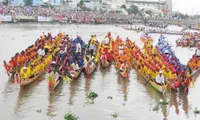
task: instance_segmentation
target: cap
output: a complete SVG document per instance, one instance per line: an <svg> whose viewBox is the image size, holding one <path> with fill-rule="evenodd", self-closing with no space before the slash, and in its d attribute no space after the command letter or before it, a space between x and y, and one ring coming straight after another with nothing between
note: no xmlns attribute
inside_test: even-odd
<svg viewBox="0 0 200 120"><path fill-rule="evenodd" d="M159 71L160 74L162 74L162 71Z"/></svg>
<svg viewBox="0 0 200 120"><path fill-rule="evenodd" d="M27 67L23 67L23 69L27 69Z"/></svg>
<svg viewBox="0 0 200 120"><path fill-rule="evenodd" d="M52 64L56 64L56 62L54 61L52 61Z"/></svg>

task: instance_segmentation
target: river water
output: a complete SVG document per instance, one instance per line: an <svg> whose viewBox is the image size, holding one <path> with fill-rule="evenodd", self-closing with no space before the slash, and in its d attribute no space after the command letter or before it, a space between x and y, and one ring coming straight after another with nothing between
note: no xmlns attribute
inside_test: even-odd
<svg viewBox="0 0 200 120"><path fill-rule="evenodd" d="M120 115L116 119L123 120L160 120L164 119L175 120L200 120L200 115L195 115L193 112L196 106L200 109L200 104L199 100L200 96L200 77L198 77L193 87L190 88L188 95L184 93L181 89L176 93L172 92L169 98L169 104L165 106L159 105L157 110L152 110L157 104L159 100L163 98L160 94L149 85L145 86L145 82L140 75L139 76L133 68L131 71L129 80L126 80L117 75L114 66L104 70L100 66L89 79L85 78L84 74L78 79L68 84L64 82L60 84L54 95L50 96L49 94L47 81L44 76L32 84L22 89L11 83L4 69L2 66L3 60L8 61L16 52L20 52L21 50L26 48L30 45L40 36L42 32L52 32L54 35L61 31L68 33L72 37L79 35L87 42L92 34L96 34L100 42L107 33L107 32L111 32L113 37L120 35L124 40L127 36L137 43L141 48L143 44L139 40L141 33L136 33L132 31L128 31L116 26L97 25L57 25L35 24L7 24L3 25L0 25L0 79L0 118L3 120L63 120L66 113L70 112L78 116L80 120L111 120L115 119L110 115L116 112ZM167 38L182 63L186 64L189 59L194 53L194 49L176 47L175 41L179 36L168 35ZM94 104L87 104L87 96L90 91L96 92L99 96L94 100ZM155 40L154 44L156 44L159 35L157 34L151 35ZM107 99L108 96L112 96L114 99ZM175 27L171 27L174 29L179 29Z"/></svg>

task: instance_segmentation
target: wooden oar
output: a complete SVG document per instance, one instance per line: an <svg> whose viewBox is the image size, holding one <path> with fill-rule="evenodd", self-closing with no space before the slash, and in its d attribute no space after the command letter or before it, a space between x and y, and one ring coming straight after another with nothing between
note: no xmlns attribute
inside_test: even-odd
<svg viewBox="0 0 200 120"><path fill-rule="evenodd" d="M4 65L4 66L6 70L7 75L10 76L10 73L9 75L6 65L7 67L7 64L5 60L3 61Z"/></svg>
<svg viewBox="0 0 200 120"><path fill-rule="evenodd" d="M63 80L67 82L65 83L71 82L73 80L71 78L67 76L63 76Z"/></svg>
<svg viewBox="0 0 200 120"><path fill-rule="evenodd" d="M145 84L146 87L147 83L149 83L150 80L152 80L152 79L148 79L148 80Z"/></svg>
<svg viewBox="0 0 200 120"><path fill-rule="evenodd" d="M120 70L119 68L116 72L116 75Z"/></svg>

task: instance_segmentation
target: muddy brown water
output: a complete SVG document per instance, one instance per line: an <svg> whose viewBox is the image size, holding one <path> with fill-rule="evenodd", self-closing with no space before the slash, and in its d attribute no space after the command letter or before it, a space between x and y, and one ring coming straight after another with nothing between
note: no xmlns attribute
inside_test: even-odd
<svg viewBox="0 0 200 120"><path fill-rule="evenodd" d="M59 31L63 31L74 37L79 35L87 42L92 34L96 34L100 42L109 31L115 37L119 34L124 40L127 36L137 43L141 48L143 44L139 40L141 33L138 34L132 31L127 31L119 27L102 25L97 26L95 25L61 25L33 24L2 24L0 27L0 74L1 72L0 81L0 118L3 120L63 120L66 113L70 112L78 116L80 120L111 120L115 119L110 115L116 112L120 115L116 119L123 120L160 120L164 119L173 120L200 120L200 115L195 115L193 112L196 106L200 109L200 104L199 100L200 96L200 77L198 77L193 87L190 88L188 95L180 88L177 93L172 92L169 98L169 105L158 105L158 108L155 112L153 109L157 104L160 99L163 99L162 95L160 94L149 85L145 86L145 80L133 69L131 70L129 79L124 79L116 73L116 71L113 65L109 68L103 69L99 66L92 76L87 80L83 74L76 80L70 83L61 82L53 96L49 95L47 80L47 75L41 76L38 81L22 89L10 82L3 66L3 60L8 61L16 52L20 52L21 50L26 48L33 43L42 32L52 32L55 36ZM176 47L175 41L179 36L168 35L167 37L176 54L180 59L182 63L186 64L189 59L194 53L194 49ZM87 104L87 96L91 90L100 95L94 100L94 104ZM155 40L154 45L155 45L159 36L158 34L151 35ZM108 96L112 96L114 99L107 99ZM38 110L42 112L37 112Z"/></svg>

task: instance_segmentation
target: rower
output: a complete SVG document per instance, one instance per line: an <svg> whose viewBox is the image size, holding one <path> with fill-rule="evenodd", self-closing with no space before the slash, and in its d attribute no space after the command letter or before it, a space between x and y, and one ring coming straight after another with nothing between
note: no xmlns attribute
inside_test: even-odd
<svg viewBox="0 0 200 120"><path fill-rule="evenodd" d="M93 42L90 43L90 49L89 47L90 51L90 55L93 56L93 51L94 53L95 46Z"/></svg>
<svg viewBox="0 0 200 120"><path fill-rule="evenodd" d="M106 57L105 52L103 52L102 56L101 54L100 60L107 60L107 55Z"/></svg>
<svg viewBox="0 0 200 120"><path fill-rule="evenodd" d="M93 61L92 62L91 60L90 65L91 70L94 66L95 65Z"/></svg>
<svg viewBox="0 0 200 120"><path fill-rule="evenodd" d="M80 52L81 54L81 45L82 44L78 43L76 45L76 53Z"/></svg>
<svg viewBox="0 0 200 120"><path fill-rule="evenodd" d="M21 77L24 79L28 79L30 75L30 70L28 70L28 69L25 65L20 72Z"/></svg>
<svg viewBox="0 0 200 120"><path fill-rule="evenodd" d="M123 44L120 44L119 47L119 54L122 55L123 55L123 48L124 50Z"/></svg>
<svg viewBox="0 0 200 120"><path fill-rule="evenodd" d="M126 62L122 64L120 68L120 71L123 72L126 66Z"/></svg>
<svg viewBox="0 0 200 120"><path fill-rule="evenodd" d="M163 79L165 79L163 75L162 76L162 71L159 71L159 73L156 77L156 81L155 82L160 85L164 84L165 82L165 80Z"/></svg>
<svg viewBox="0 0 200 120"><path fill-rule="evenodd" d="M37 52L42 58L45 54L45 52L44 47L41 47Z"/></svg>
<svg viewBox="0 0 200 120"><path fill-rule="evenodd" d="M79 69L79 65L77 61L75 63L75 71L79 71L80 67Z"/></svg>

